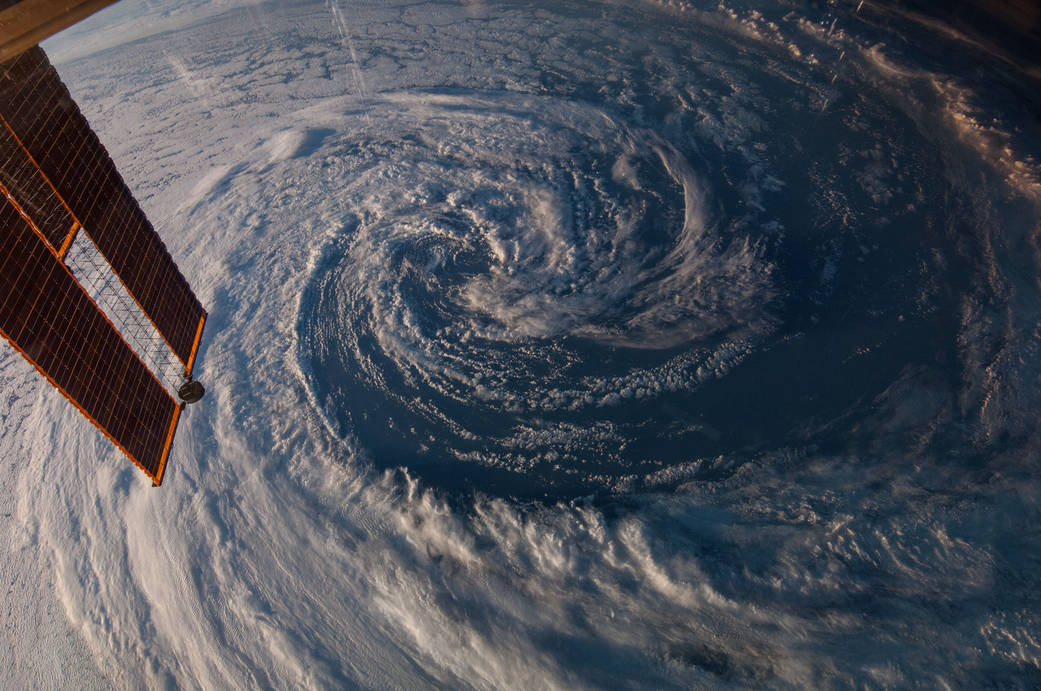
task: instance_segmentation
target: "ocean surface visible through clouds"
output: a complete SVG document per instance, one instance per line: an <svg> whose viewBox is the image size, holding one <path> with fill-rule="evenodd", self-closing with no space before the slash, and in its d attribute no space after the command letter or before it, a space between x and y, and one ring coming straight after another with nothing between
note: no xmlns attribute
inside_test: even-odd
<svg viewBox="0 0 1041 691"><path fill-rule="evenodd" d="M523 2L124 0L43 45L210 314L197 374L209 393L182 421L163 488L152 486L6 345L0 348L0 540L4 546L0 686L100 688L1036 688L1041 682L1041 437L1041 67L1028 61L1040 18L1026 3L964 4L933 13L928 3L645 0Z"/></svg>

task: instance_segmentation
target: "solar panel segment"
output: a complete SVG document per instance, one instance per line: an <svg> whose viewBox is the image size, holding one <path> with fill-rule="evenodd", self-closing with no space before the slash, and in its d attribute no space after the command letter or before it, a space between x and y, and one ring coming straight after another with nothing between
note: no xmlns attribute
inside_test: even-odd
<svg viewBox="0 0 1041 691"><path fill-rule="evenodd" d="M0 114L0 161L4 162L0 169L0 194L6 196L38 230L54 251L61 253L71 239L76 223L71 213L55 193L40 171L25 154L17 140L6 126Z"/></svg>
<svg viewBox="0 0 1041 691"><path fill-rule="evenodd" d="M145 215L126 186L108 154L79 110L41 49L35 47L3 65L0 71L0 113L10 134L25 151L108 262L124 285L184 365L189 375L205 318L205 312Z"/></svg>
<svg viewBox="0 0 1041 691"><path fill-rule="evenodd" d="M0 64L0 333L158 485L162 481L183 404L199 399L204 389L190 378L207 315L48 60L40 48L34 47ZM0 55L12 45L8 40L26 28L4 23L13 16L38 19L49 12L68 12L109 3L75 3L29 0L13 3L0 0ZM180 404L141 358L145 357L165 378L182 366L187 382L169 384L180 393ZM120 331L95 299L99 299L124 331Z"/></svg>
<svg viewBox="0 0 1041 691"><path fill-rule="evenodd" d="M81 286L42 235L38 234L9 199L3 198L0 206L0 332L70 401L159 485L162 480L181 408L137 356Z"/></svg>

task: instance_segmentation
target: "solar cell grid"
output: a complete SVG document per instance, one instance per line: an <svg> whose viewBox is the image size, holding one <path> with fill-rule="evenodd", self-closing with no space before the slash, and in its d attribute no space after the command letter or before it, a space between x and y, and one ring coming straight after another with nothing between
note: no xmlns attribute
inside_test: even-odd
<svg viewBox="0 0 1041 691"><path fill-rule="evenodd" d="M72 216L64 206L6 126L0 121L0 185L4 194L10 194L14 201L33 221L52 247L59 250L65 240L74 221Z"/></svg>
<svg viewBox="0 0 1041 691"><path fill-rule="evenodd" d="M60 248L73 224L72 215L54 194L47 182L25 154L15 137L0 122L0 183L31 218L53 247Z"/></svg>
<svg viewBox="0 0 1041 691"><path fill-rule="evenodd" d="M0 204L0 331L94 423L156 480L160 480L170 429L179 410L176 403L127 345L66 268L5 198Z"/></svg>
<svg viewBox="0 0 1041 691"><path fill-rule="evenodd" d="M205 313L144 214L137 205L111 160L40 49L34 48L0 67L0 110L17 136L107 260L126 288L151 320L182 363L189 364L199 335L199 324Z"/></svg>

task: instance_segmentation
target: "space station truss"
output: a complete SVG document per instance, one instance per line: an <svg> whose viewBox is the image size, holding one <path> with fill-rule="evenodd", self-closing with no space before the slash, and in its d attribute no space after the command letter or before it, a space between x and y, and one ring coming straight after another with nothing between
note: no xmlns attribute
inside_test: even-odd
<svg viewBox="0 0 1041 691"><path fill-rule="evenodd" d="M0 0L0 63L13 58L36 45L44 39L70 26L96 12L114 3L117 0Z"/></svg>
<svg viewBox="0 0 1041 691"><path fill-rule="evenodd" d="M174 377L190 380L207 315L42 50L35 46L0 64L0 332L54 386L157 484L161 483L182 408L172 392Z"/></svg>

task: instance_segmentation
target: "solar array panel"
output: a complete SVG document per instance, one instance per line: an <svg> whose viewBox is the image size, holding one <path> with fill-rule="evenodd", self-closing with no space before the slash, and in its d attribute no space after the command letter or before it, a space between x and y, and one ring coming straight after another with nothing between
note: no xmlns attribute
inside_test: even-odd
<svg viewBox="0 0 1041 691"><path fill-rule="evenodd" d="M72 215L52 189L40 171L25 154L17 140L7 127L0 126L0 169L0 193L9 199L37 229L55 252L62 253L77 225Z"/></svg>
<svg viewBox="0 0 1041 691"><path fill-rule="evenodd" d="M0 66L0 114L10 142L0 141L0 147L21 146L39 170L46 184L52 187L73 218L91 238L128 291L190 373L206 314L108 155L39 46ZM56 221L55 227L39 228L50 243L57 242L61 231Z"/></svg>
<svg viewBox="0 0 1041 691"><path fill-rule="evenodd" d="M157 483L161 482L183 404L177 402L142 359L162 354L160 372L171 366L190 377L206 314L42 50L38 46L0 64L0 332L91 421ZM64 3L47 0L47 7L66 12ZM79 257L88 257L87 273L82 274ZM112 313L123 332L107 316ZM128 343L138 344L138 353Z"/></svg>
<svg viewBox="0 0 1041 691"><path fill-rule="evenodd" d="M181 408L135 354L58 257L50 241L36 231L16 205L7 197L0 199L0 332L90 420L157 483L161 482Z"/></svg>

